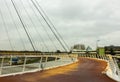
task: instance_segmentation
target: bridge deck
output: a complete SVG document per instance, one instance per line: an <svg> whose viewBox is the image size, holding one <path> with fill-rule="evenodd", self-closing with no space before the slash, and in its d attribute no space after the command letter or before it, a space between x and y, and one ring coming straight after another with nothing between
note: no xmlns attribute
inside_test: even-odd
<svg viewBox="0 0 120 82"><path fill-rule="evenodd" d="M0 78L0 82L115 82L115 81L109 78L105 75L101 73L105 68L107 64L106 62L97 60L90 59L84 58L79 58L79 62L78 63L74 63L74 64L62 67L49 70L41 72L32 73L14 76L6 77L2 77Z"/></svg>

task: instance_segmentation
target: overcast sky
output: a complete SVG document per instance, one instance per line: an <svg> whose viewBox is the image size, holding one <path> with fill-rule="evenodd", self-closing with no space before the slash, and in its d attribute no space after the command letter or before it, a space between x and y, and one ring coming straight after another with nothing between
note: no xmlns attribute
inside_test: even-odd
<svg viewBox="0 0 120 82"><path fill-rule="evenodd" d="M95 49L97 40L101 40L98 43L99 46L114 45L120 45L120 0L37 0L49 17L63 38L69 46L70 47L74 45L75 44L85 44L86 46L90 46ZM30 0L15 0L15 1L22 16L23 20L26 25L28 24L28 29L35 44L37 49L39 50L43 49L37 45L40 43L41 47L43 43L38 40L40 34L43 39L43 40L48 47L49 45L49 49L50 49L54 50L51 45L53 44L49 42L49 39L45 31L43 33L43 30L48 29L45 24L46 23L42 22L43 24L46 28L44 29L41 25L33 12L33 11L36 12L37 16L39 16L39 14L32 5L30 7L31 2L29 2ZM11 19L10 11L12 11L11 14L13 15L13 19L17 25L18 31L19 31L26 48L31 49L28 41L24 31L14 10L11 3L10 4L10 0L0 0L0 9L3 14L3 17L5 21L9 36L11 40L11 42L14 47L14 49L21 49L22 51L22 45L20 37L18 37L18 33L12 20ZM8 49L10 48L10 44L8 40L7 34L5 30L5 26L2 19L0 17L0 48L3 49ZM55 38L51 32L50 34L50 30L46 30L48 31L50 36L53 36L52 39L54 43L58 46L58 41L54 40ZM29 19L28 15L32 18L34 25L32 26L31 21L27 21L31 19ZM8 9L5 3L5 1L7 1L7 3L10 9L9 8L9 12ZM33 28L35 25L38 32L40 33L36 33L35 29ZM28 14L26 14L25 10L25 8L28 13ZM41 17L38 18L42 21L43 21ZM21 2L22 1L24 6L23 7Z"/></svg>

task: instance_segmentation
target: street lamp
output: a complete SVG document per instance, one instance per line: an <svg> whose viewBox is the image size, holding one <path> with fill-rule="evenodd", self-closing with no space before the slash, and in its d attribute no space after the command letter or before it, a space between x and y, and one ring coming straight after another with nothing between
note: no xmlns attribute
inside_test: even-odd
<svg viewBox="0 0 120 82"><path fill-rule="evenodd" d="M96 51L98 47L98 42L101 40L97 40L96 43Z"/></svg>

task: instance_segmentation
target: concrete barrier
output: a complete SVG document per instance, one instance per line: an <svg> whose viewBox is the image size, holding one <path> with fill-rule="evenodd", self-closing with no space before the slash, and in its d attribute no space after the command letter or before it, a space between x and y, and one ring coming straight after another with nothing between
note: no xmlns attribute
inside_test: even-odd
<svg viewBox="0 0 120 82"><path fill-rule="evenodd" d="M105 70L105 74L112 79L118 82L120 82L120 77L118 75L117 76L115 72L114 74L111 68L109 62Z"/></svg>

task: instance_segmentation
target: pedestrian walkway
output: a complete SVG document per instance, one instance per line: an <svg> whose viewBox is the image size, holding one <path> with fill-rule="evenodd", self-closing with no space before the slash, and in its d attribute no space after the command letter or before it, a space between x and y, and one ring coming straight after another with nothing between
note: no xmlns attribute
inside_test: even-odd
<svg viewBox="0 0 120 82"><path fill-rule="evenodd" d="M7 81L12 82L115 82L115 81L111 79L101 72L104 71L107 65L107 62L99 60L86 58L79 58L79 62L71 64L71 65L64 66L48 70L44 71L37 72L35 73L31 73L19 75L6 77L2 77L0 78L0 82L9 82Z"/></svg>

